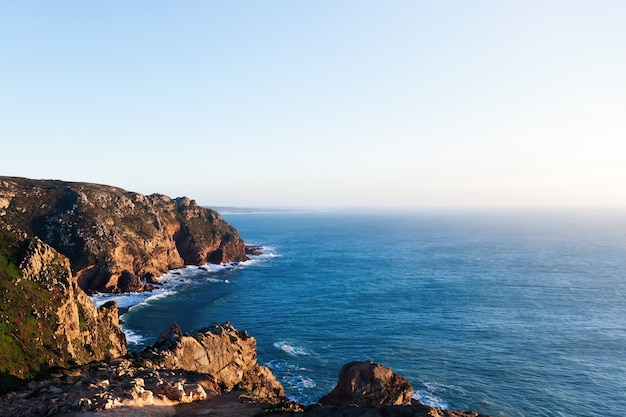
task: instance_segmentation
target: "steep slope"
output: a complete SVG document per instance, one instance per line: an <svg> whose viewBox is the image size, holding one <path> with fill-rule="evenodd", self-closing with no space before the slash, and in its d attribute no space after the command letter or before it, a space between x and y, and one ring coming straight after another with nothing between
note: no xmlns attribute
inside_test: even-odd
<svg viewBox="0 0 626 417"><path fill-rule="evenodd" d="M0 391L9 387L14 381L35 377L53 367L61 367L117 357L126 353L125 338L119 327L117 306L113 302L97 309L89 298L78 286L71 273L68 259L37 238L29 238L23 233L10 230L6 224L0 222Z"/></svg>
<svg viewBox="0 0 626 417"><path fill-rule="evenodd" d="M217 212L199 206L187 197L174 199L157 194L147 196L104 185L47 180L38 180L10 177L0 177L0 218L12 228L36 236L69 258L72 271L78 278L79 285L87 291L141 291L157 277L168 270L192 264L235 262L247 259L244 243L235 229L222 220Z"/></svg>

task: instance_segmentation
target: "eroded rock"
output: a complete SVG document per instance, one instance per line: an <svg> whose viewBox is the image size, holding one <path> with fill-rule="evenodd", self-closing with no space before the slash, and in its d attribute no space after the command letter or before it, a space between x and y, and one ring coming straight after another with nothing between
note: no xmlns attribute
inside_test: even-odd
<svg viewBox="0 0 626 417"><path fill-rule="evenodd" d="M245 332L239 331L228 322L220 325L214 325L198 332L191 336L182 335L179 325L173 324L169 325L161 335L152 349L145 353L151 358L158 358L159 366L172 369L180 369L212 375L216 381L226 392L236 388L247 389L253 396L269 400L277 400L284 397L284 390L269 369L258 364L256 349L256 340Z"/></svg>
<svg viewBox="0 0 626 417"><path fill-rule="evenodd" d="M362 406L389 405L410 405L413 391L411 384L403 377L395 373L391 369L369 361L356 361L344 365L340 371L337 385L331 392L319 400L320 404L326 406L349 406L353 405Z"/></svg>

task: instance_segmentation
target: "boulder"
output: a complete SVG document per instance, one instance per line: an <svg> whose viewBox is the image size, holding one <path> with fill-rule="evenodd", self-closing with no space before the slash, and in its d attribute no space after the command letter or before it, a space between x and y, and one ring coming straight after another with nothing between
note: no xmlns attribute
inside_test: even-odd
<svg viewBox="0 0 626 417"><path fill-rule="evenodd" d="M320 399L319 403L324 406L350 406L401 405L410 405L413 391L411 384L403 377L395 373L389 368L370 361L356 361L344 365L340 371L337 385L331 392Z"/></svg>

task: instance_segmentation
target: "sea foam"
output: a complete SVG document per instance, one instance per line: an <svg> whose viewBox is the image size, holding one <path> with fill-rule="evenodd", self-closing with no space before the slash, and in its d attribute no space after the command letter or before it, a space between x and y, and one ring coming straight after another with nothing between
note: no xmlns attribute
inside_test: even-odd
<svg viewBox="0 0 626 417"><path fill-rule="evenodd" d="M280 360L272 360L265 364L274 372L281 374L279 380L290 394L288 396L291 400L305 404L315 403L315 400L309 391L317 386L316 382L310 377L303 375L312 371L295 364Z"/></svg>
<svg viewBox="0 0 626 417"><path fill-rule="evenodd" d="M158 286L151 291L143 292L115 293L117 294L105 293L97 293L90 297L97 308L110 301L115 301L120 309L127 310L147 305L154 301L173 295L177 293L177 288L183 285L199 279L203 279L207 282L229 284L230 280L206 276L206 274L213 274L230 269L240 269L261 262L264 255L257 255L246 261L217 264L207 264L199 266L188 266L170 271L157 278ZM123 322L123 313L120 317L121 321L121 329L125 333L128 344L135 345L140 345L146 340L143 336L126 327Z"/></svg>
<svg viewBox="0 0 626 417"><path fill-rule="evenodd" d="M432 382L423 382L422 385L427 389L418 390L414 390L412 398L419 401L425 405L442 409L448 409L449 407L447 403L440 397L435 392L441 389L442 385Z"/></svg>
<svg viewBox="0 0 626 417"><path fill-rule="evenodd" d="M298 346L292 343L285 341L278 341L273 344L274 347L287 353L293 356L306 356L311 354L306 348Z"/></svg>

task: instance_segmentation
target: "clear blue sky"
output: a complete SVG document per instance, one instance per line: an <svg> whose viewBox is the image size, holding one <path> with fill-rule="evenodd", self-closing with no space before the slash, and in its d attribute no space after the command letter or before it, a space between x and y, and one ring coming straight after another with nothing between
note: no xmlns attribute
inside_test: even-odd
<svg viewBox="0 0 626 417"><path fill-rule="evenodd" d="M147 194L186 195L205 205L325 207L342 206L538 206L601 205L626 206L626 1L465 1L286 1L0 1L0 174L104 183Z"/></svg>

